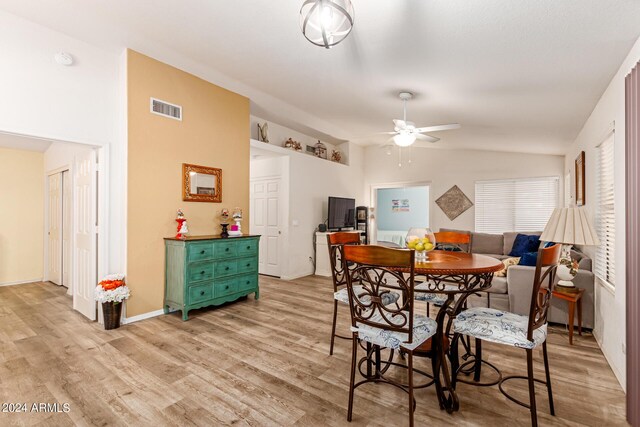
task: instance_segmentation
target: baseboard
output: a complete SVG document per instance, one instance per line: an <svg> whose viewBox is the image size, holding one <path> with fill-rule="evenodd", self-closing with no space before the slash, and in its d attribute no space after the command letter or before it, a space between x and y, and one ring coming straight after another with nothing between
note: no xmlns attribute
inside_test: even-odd
<svg viewBox="0 0 640 427"><path fill-rule="evenodd" d="M312 273L302 273L304 274L299 274L288 276L281 276L280 280L290 281L294 280L304 277L306 277L314 274Z"/></svg>
<svg viewBox="0 0 640 427"><path fill-rule="evenodd" d="M159 316L164 314L164 309L160 309L158 310L134 316L128 318L126 317L122 319L121 323L124 324L128 324L147 319Z"/></svg>
<svg viewBox="0 0 640 427"><path fill-rule="evenodd" d="M627 390L626 375L623 375L612 362L612 359L607 349L603 346L601 338L599 334L595 333L595 327L593 335L596 342L602 353L605 357L606 361L623 390L626 393Z"/></svg>
<svg viewBox="0 0 640 427"><path fill-rule="evenodd" d="M28 284L38 282L42 282L44 278L39 278L35 279L30 279L17 281L11 282L0 282L0 286L11 286L24 284Z"/></svg>

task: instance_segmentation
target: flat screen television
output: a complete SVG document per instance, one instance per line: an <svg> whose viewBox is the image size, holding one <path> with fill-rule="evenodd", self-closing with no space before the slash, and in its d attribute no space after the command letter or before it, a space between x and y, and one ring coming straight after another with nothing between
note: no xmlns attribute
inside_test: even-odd
<svg viewBox="0 0 640 427"><path fill-rule="evenodd" d="M331 230L338 230L348 228L355 228L355 199L336 197L328 197L328 220L327 227Z"/></svg>

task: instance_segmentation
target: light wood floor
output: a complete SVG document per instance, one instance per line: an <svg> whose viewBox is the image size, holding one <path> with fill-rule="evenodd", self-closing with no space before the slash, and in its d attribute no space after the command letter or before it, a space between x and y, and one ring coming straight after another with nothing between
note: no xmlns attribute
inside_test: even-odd
<svg viewBox="0 0 640 427"><path fill-rule="evenodd" d="M351 343L338 339L334 356L327 355L332 303L330 280L313 276L290 282L261 277L261 300L250 298L221 308L193 311L190 320L183 323L177 313L126 325L115 331L105 331L73 311L65 289L46 283L0 287L0 403L69 403L69 413L0 414L0 425L222 425L349 425L346 420ZM538 388L540 425L624 425L624 395L592 336L578 337L574 346L569 347L567 333L561 328L552 328L549 348L557 417L549 416L545 390ZM417 391L416 425L529 425L529 411L509 401L495 388L481 388L459 384L460 412L450 415L439 409L433 388ZM407 395L391 386L368 384L356 390L353 425L399 426L408 424ZM524 351L486 343L484 355L508 373L526 372ZM338 319L342 330L347 331L349 312L345 306ZM428 360L418 359L416 365L430 371ZM536 354L536 363L542 376L541 354Z"/></svg>

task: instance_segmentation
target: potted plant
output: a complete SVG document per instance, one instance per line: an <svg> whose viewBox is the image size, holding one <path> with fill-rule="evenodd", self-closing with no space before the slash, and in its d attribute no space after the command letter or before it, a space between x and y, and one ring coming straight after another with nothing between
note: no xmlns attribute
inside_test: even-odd
<svg viewBox="0 0 640 427"><path fill-rule="evenodd" d="M100 281L96 289L96 300L102 304L104 320L104 326L106 330L115 329L119 327L122 310L122 302L130 296L130 289L125 285L124 275L120 274L112 274L105 277Z"/></svg>

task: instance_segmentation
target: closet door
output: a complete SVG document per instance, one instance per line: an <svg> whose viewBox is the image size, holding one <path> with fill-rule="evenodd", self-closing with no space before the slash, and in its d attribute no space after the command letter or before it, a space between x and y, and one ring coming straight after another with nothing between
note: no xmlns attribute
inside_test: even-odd
<svg viewBox="0 0 640 427"><path fill-rule="evenodd" d="M67 170L62 172L62 258L62 285L69 288L71 283L71 262L72 256L71 252L72 242L72 194L71 177L69 171Z"/></svg>
<svg viewBox="0 0 640 427"><path fill-rule="evenodd" d="M57 173L48 176L48 251L47 274L47 280L59 286L62 282L61 272L62 264L62 173Z"/></svg>
<svg viewBox="0 0 640 427"><path fill-rule="evenodd" d="M91 320L96 320L96 303L94 299L95 289L97 282L97 229L96 225L97 211L97 194L96 153L93 149L84 154L76 156L74 169L73 190L74 195L73 200L74 205L73 214L74 223L73 270L73 308Z"/></svg>

